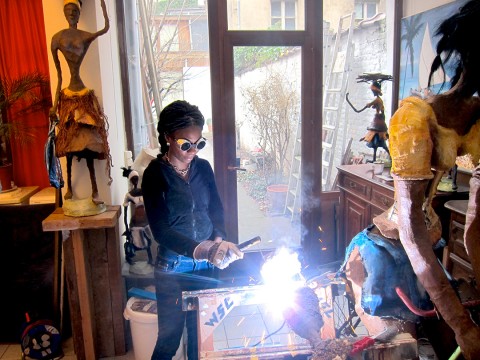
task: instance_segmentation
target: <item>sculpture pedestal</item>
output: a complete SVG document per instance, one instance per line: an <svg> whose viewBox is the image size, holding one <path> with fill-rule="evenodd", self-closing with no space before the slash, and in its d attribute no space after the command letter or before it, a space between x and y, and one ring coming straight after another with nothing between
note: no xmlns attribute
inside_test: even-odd
<svg viewBox="0 0 480 360"><path fill-rule="evenodd" d="M121 263L119 239L118 220L121 213L120 206L107 206L106 211L97 215L85 217L71 217L64 215L62 208L58 208L42 222L43 231L63 231L64 237L63 245L66 277L71 315L74 344L77 359L97 359L103 357L112 357L122 355L126 353L125 334L125 322L123 315L126 299L121 272Z"/></svg>
<svg viewBox="0 0 480 360"><path fill-rule="evenodd" d="M107 206L104 204L94 204L91 197L86 199L74 200L65 200L63 206L63 211L64 215L74 217L81 217L97 215L102 213L107 210Z"/></svg>

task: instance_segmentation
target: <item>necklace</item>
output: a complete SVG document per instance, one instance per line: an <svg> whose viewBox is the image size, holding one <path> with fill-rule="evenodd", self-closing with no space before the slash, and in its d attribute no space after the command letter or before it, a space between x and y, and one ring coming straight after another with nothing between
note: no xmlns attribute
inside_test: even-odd
<svg viewBox="0 0 480 360"><path fill-rule="evenodd" d="M178 167L171 163L167 153L166 152L165 157L166 161L172 166L177 173L183 177L186 177L190 168L191 163L189 163L186 169L179 169Z"/></svg>

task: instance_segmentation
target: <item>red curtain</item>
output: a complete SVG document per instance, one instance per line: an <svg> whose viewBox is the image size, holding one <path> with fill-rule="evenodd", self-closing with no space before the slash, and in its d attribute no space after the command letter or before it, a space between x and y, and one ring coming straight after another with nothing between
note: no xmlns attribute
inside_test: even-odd
<svg viewBox="0 0 480 360"><path fill-rule="evenodd" d="M0 76L9 79L13 79L23 74L35 71L43 74L49 79L48 54L43 15L42 0L19 0L11 1L0 0ZM34 136L32 140L27 142L18 142L12 141L12 156L14 168L14 181L17 186L29 186L38 185L41 189L50 185L44 159L44 147L48 133L48 116L49 106L41 111L25 115L22 119L30 128ZM45 94L40 95L47 97L51 104L51 94L48 88Z"/></svg>

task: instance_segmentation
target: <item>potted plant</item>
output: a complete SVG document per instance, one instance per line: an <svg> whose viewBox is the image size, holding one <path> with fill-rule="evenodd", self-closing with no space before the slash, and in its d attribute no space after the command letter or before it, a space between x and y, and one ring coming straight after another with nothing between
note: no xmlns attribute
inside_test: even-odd
<svg viewBox="0 0 480 360"><path fill-rule="evenodd" d="M44 108L50 105L51 101L49 97L44 96L45 92L49 85L48 78L44 75L37 72L31 72L22 75L14 79L10 79L4 76L0 78L0 192L5 191L10 189L13 176L13 168L11 152L11 140L14 139L24 143L28 143L34 135L32 129L22 121L27 113L33 112Z"/></svg>

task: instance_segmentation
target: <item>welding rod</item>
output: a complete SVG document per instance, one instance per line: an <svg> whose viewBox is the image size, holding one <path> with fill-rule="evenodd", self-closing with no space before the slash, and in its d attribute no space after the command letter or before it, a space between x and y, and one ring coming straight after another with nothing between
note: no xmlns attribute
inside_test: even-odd
<svg viewBox="0 0 480 360"><path fill-rule="evenodd" d="M261 237L259 236L257 236L253 238L242 243L238 245L238 248L241 250L245 250L261 242Z"/></svg>

